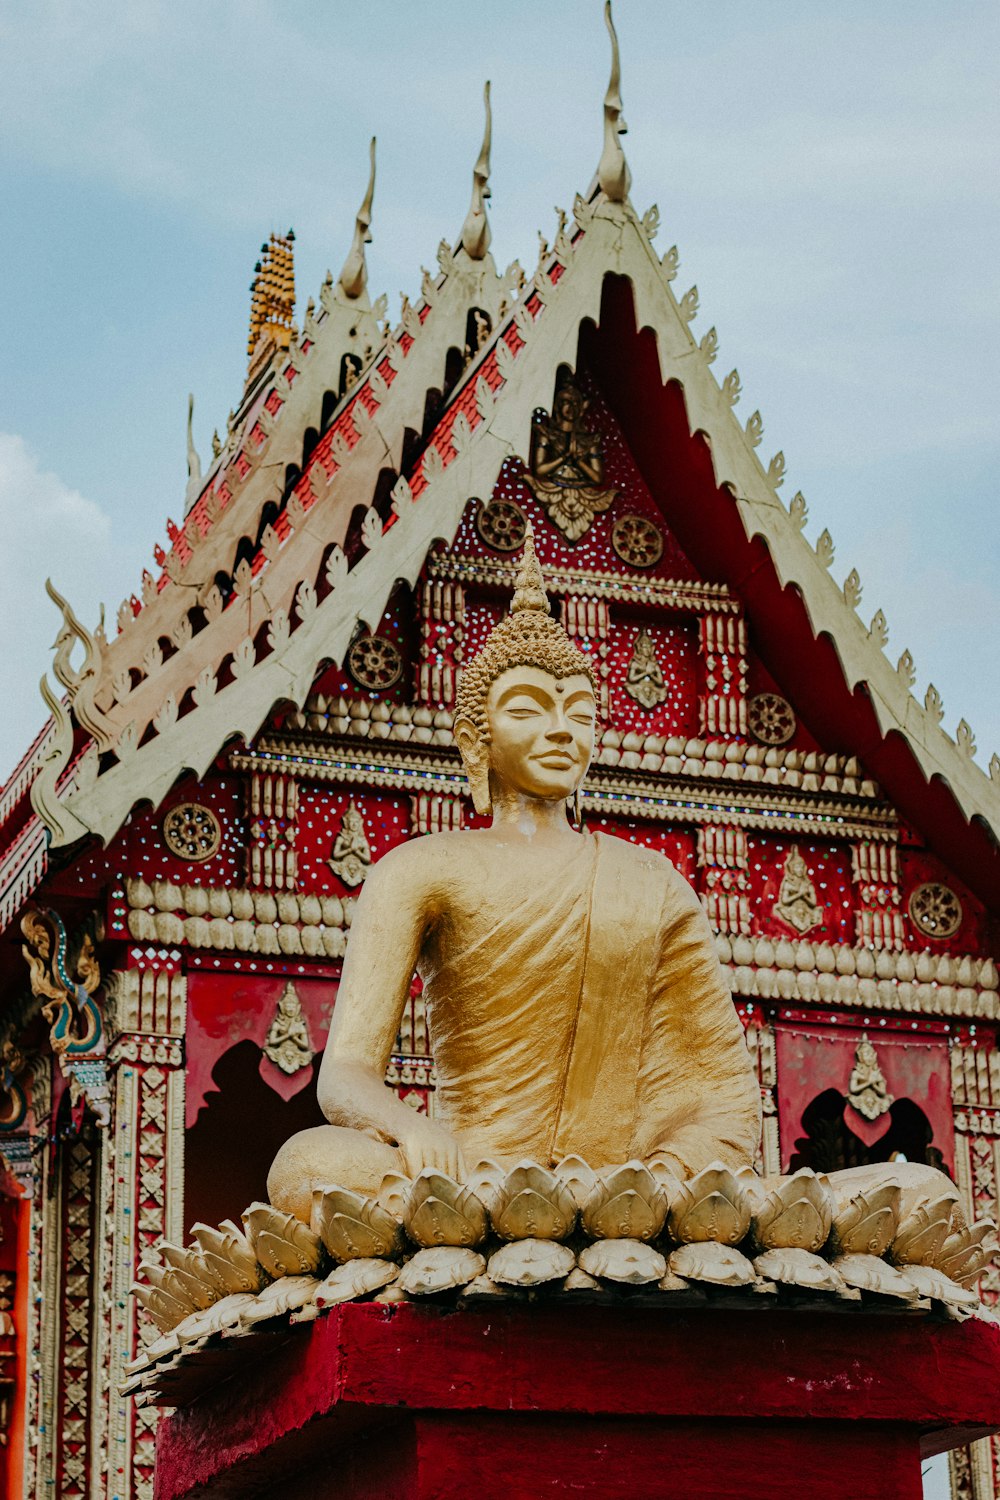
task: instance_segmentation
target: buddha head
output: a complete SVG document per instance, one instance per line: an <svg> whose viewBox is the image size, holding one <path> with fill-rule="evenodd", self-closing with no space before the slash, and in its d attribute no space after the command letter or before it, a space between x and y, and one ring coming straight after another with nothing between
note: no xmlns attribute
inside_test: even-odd
<svg viewBox="0 0 1000 1500"><path fill-rule="evenodd" d="M550 614L543 579L529 529L510 614L493 629L484 646L463 671L458 691L454 731L478 814L489 815L498 786L523 796L546 800L571 799L583 781L593 753L596 718L596 694L593 667Z"/></svg>

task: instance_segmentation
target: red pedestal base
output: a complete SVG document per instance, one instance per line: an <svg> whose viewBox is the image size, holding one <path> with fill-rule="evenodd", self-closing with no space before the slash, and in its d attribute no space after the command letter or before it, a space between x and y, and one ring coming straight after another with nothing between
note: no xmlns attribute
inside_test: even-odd
<svg viewBox="0 0 1000 1500"><path fill-rule="evenodd" d="M351 1304L278 1337L246 1340L246 1364L160 1424L154 1500L264 1496L303 1500L521 1500L572 1495L607 1500L921 1500L920 1458L1000 1430L1000 1328L981 1322L942 1324L912 1317L707 1309L680 1313L637 1307L505 1306L486 1312Z"/></svg>

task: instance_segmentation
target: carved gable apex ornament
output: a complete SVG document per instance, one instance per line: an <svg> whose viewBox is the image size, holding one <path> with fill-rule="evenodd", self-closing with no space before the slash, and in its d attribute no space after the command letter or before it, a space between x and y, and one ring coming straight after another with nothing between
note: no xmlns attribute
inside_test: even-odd
<svg viewBox="0 0 1000 1500"><path fill-rule="evenodd" d="M538 408L532 419L528 483L553 524L572 542L578 541L589 529L596 515L607 510L615 499L616 489L604 487L603 443L600 435L589 431L585 423L588 401L574 381L566 378L557 389L551 415Z"/></svg>
<svg viewBox="0 0 1000 1500"><path fill-rule="evenodd" d="M334 842L332 855L327 862L337 877L350 887L357 887L364 881L372 862L371 849L365 834L362 814L352 800L344 812L341 827Z"/></svg>
<svg viewBox="0 0 1000 1500"><path fill-rule="evenodd" d="M264 1055L286 1074L292 1074L311 1064L314 1053L306 1020L302 1010L300 998L293 982L289 979L278 1002L263 1048Z"/></svg>
<svg viewBox="0 0 1000 1500"><path fill-rule="evenodd" d="M800 934L804 934L822 923L824 919L824 910L820 905L805 861L798 847L793 845L787 855L777 903L773 908L773 915Z"/></svg>
<svg viewBox="0 0 1000 1500"><path fill-rule="evenodd" d="M848 1085L847 1103L870 1123L889 1111L894 1097L889 1093L887 1083L879 1064L875 1048L865 1031L856 1048L854 1065Z"/></svg>
<svg viewBox="0 0 1000 1500"><path fill-rule="evenodd" d="M651 710L665 701L668 695L662 671L656 657L653 642L647 631L643 629L637 635L624 686L627 693L645 709Z"/></svg>

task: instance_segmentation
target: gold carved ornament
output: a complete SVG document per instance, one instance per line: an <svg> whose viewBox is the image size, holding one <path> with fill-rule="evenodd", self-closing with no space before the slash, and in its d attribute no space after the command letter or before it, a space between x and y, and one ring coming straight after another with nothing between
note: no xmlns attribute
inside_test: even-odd
<svg viewBox="0 0 1000 1500"><path fill-rule="evenodd" d="M795 713L788 701L776 693L766 692L752 697L747 704L748 721L751 732L760 743L775 746L786 744L794 735L797 725Z"/></svg>
<svg viewBox="0 0 1000 1500"><path fill-rule="evenodd" d="M786 858L778 899L773 909L773 915L790 926L801 935L822 924L825 914L817 899L817 894L805 861L798 847L793 845Z"/></svg>
<svg viewBox="0 0 1000 1500"><path fill-rule="evenodd" d="M477 511L475 521L477 533L486 545L497 551L508 552L516 550L523 546L527 527L527 519L521 507L511 500L494 499Z"/></svg>
<svg viewBox="0 0 1000 1500"><path fill-rule="evenodd" d="M180 859L191 862L203 862L215 856L221 847L222 832L219 820L211 809L200 803L184 802L169 810L164 816L162 826L163 839L168 851Z"/></svg>
<svg viewBox="0 0 1000 1500"><path fill-rule="evenodd" d="M856 1048L854 1065L848 1085L847 1102L865 1119L872 1122L888 1111L893 1103L893 1096L889 1093L887 1083L880 1067L875 1048L865 1031Z"/></svg>
<svg viewBox="0 0 1000 1500"><path fill-rule="evenodd" d="M662 532L650 519L637 514L630 513L617 518L613 525L611 539L614 552L628 566L639 568L652 567L662 558L664 544Z"/></svg>
<svg viewBox="0 0 1000 1500"><path fill-rule="evenodd" d="M963 908L959 897L953 889L941 882L927 882L916 887L909 898L908 907L910 918L914 925L924 936L938 940L944 940L954 935L961 926L963 918Z"/></svg>
<svg viewBox="0 0 1000 1500"><path fill-rule="evenodd" d="M638 634L628 666L624 687L626 692L645 709L652 710L667 699L668 694L662 671L656 657L653 642L647 631L643 629Z"/></svg>
<svg viewBox="0 0 1000 1500"><path fill-rule="evenodd" d="M331 857L326 861L334 873L347 887L356 887L362 884L372 864L372 851L366 836L361 812L352 800L344 813L340 829L336 836Z"/></svg>
<svg viewBox="0 0 1000 1500"><path fill-rule="evenodd" d="M347 666L351 676L360 687L373 692L389 690L398 682L402 674L402 656L392 641L381 635L363 635L351 645L347 657Z"/></svg>
<svg viewBox="0 0 1000 1500"><path fill-rule="evenodd" d="M290 1075L311 1064L314 1055L307 1022L302 1009L300 998L293 982L289 979L280 997L262 1049L265 1056L284 1072Z"/></svg>
<svg viewBox="0 0 1000 1500"><path fill-rule="evenodd" d="M604 486L603 448L600 434L590 432L584 423L588 400L572 381L567 380L557 390L551 415L540 409L535 411L532 420L528 483L553 524L563 532L569 542L576 542L588 531L596 515L608 510L618 491Z"/></svg>

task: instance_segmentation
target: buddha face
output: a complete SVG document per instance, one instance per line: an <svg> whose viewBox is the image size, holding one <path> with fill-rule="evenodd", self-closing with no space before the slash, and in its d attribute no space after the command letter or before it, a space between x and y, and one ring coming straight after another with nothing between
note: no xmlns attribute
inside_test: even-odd
<svg viewBox="0 0 1000 1500"><path fill-rule="evenodd" d="M520 795L547 800L570 799L585 774L594 750L596 706L592 685L583 673L560 679L541 669L525 665L507 669L491 683L485 704L491 739L487 749L490 778Z"/></svg>

